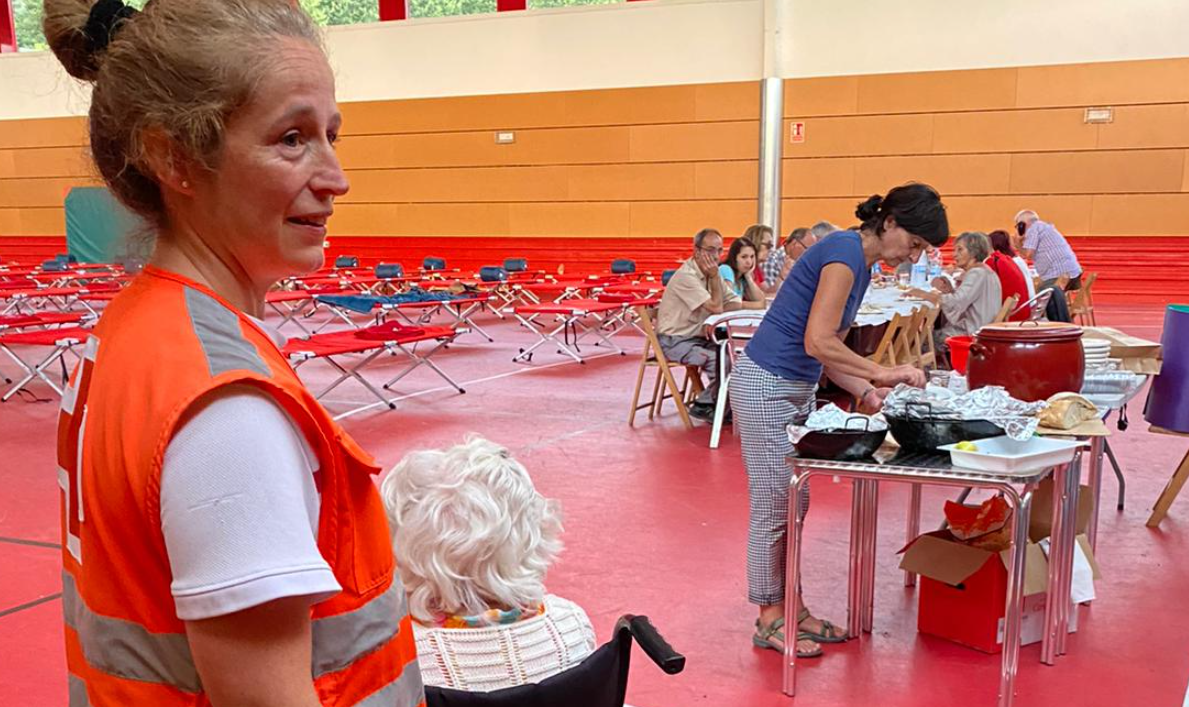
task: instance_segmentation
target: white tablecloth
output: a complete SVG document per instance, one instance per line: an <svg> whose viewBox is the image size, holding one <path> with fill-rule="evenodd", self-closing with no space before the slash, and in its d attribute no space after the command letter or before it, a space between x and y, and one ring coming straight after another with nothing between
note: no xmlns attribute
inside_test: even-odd
<svg viewBox="0 0 1189 707"><path fill-rule="evenodd" d="M902 291L893 286L884 288L869 287L864 298L860 311L854 322L854 326L875 326L891 321L894 314L908 315L916 308L922 306L933 306L930 302L922 300L907 300L902 298ZM743 311L726 312L708 317L706 321L707 326L713 327L729 318L752 318L755 322L762 318L767 310L741 310ZM865 313L864 308L878 308L879 312Z"/></svg>

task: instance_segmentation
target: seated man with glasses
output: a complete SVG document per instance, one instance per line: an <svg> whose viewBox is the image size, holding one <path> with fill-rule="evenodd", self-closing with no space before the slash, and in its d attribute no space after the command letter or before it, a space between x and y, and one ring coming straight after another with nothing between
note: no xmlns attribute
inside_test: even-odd
<svg viewBox="0 0 1189 707"><path fill-rule="evenodd" d="M704 420L713 420L719 382L717 347L704 336L704 323L710 315L742 309L764 309L766 302L745 302L723 281L719 271L719 261L723 252L723 238L717 230L708 228L700 231L694 236L694 252L673 275L667 285L658 309L657 332L660 345L668 360L699 367L708 377L710 383L699 395L690 409L690 414Z"/></svg>

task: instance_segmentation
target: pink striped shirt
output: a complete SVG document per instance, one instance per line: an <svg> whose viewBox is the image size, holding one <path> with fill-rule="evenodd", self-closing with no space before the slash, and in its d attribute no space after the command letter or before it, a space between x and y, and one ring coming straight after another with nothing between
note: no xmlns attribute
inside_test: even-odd
<svg viewBox="0 0 1189 707"><path fill-rule="evenodd" d="M1024 235L1023 248L1033 252L1033 259L1037 273L1042 281L1054 280L1064 275L1074 278L1082 273L1082 269L1073 251L1065 237L1051 224L1037 219L1028 228Z"/></svg>

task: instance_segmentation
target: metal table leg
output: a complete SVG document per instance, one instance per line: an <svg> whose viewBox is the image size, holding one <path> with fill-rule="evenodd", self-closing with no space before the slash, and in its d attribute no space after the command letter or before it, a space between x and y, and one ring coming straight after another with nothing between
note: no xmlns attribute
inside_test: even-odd
<svg viewBox="0 0 1189 707"><path fill-rule="evenodd" d="M906 527L906 545L914 540L920 534L920 512L922 488L920 483L910 483L911 492ZM904 580L905 587L912 587L916 585L916 574L906 570Z"/></svg>
<svg viewBox="0 0 1189 707"><path fill-rule="evenodd" d="M1071 615L1077 608L1072 601L1072 586L1074 558L1076 551L1077 523L1077 512L1080 490L1082 452L1079 451L1070 466L1071 473L1067 476L1067 521L1065 525L1063 541L1064 551L1061 569L1061 588L1059 621L1057 636L1057 655L1065 655L1067 651L1068 628Z"/></svg>
<svg viewBox="0 0 1189 707"><path fill-rule="evenodd" d="M1105 438L1100 436L1091 438L1089 473L1089 483L1092 506L1087 534L1092 549L1097 551L1096 541L1097 537L1102 482L1103 460L1105 448Z"/></svg>
<svg viewBox="0 0 1189 707"><path fill-rule="evenodd" d="M788 541L791 545L791 557L786 570L785 601L785 629L786 637L784 654L783 687L784 694L791 696L795 694L796 682L796 631L798 610L797 603L797 589L800 585L800 564L802 553L802 533L804 520L800 510L805 481L808 475L794 470L791 481L788 518L789 536Z"/></svg>
<svg viewBox="0 0 1189 707"><path fill-rule="evenodd" d="M1119 487L1117 503L1117 510L1121 512L1124 508L1126 485L1125 479L1122 471L1108 440L1104 440L1104 445L1105 451L1109 459L1116 477Z"/></svg>
<svg viewBox="0 0 1189 707"><path fill-rule="evenodd" d="M1067 519L1066 514L1068 495L1068 487L1066 480L1070 470L1067 464L1054 469L1051 477L1053 486L1052 509L1052 519L1048 562L1049 567L1044 625L1044 633L1042 638L1041 661L1049 666L1055 664L1057 649L1057 634L1059 622L1062 557L1064 552L1062 540Z"/></svg>
<svg viewBox="0 0 1189 707"><path fill-rule="evenodd" d="M861 637L862 592L863 544L864 533L863 512L863 497L866 481L858 478L852 480L852 499L848 579L847 634L850 639Z"/></svg>
<svg viewBox="0 0 1189 707"><path fill-rule="evenodd" d="M1014 699L1015 678L1018 671L1020 640L1020 627L1022 615L1023 586L1027 535L1031 509L1032 489L1028 488L1015 502L1012 555L1011 564L1008 570L1008 587L1005 611L1005 628L1001 676L998 707L1011 707Z"/></svg>
<svg viewBox="0 0 1189 707"><path fill-rule="evenodd" d="M875 580L878 503L879 480L869 480L867 484L864 503L865 511L865 541L863 585L862 628L864 632L869 633L873 630L873 615Z"/></svg>

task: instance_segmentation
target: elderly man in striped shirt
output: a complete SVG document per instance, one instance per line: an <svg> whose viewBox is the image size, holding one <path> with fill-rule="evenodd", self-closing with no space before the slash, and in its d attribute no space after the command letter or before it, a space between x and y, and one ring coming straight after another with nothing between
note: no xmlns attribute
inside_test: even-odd
<svg viewBox="0 0 1189 707"><path fill-rule="evenodd" d="M1065 237L1050 223L1040 220L1036 212L1031 210L1022 210L1015 217L1016 228L1019 239L1017 248L1026 259L1033 261L1038 275L1042 281L1037 292L1053 284L1065 291L1080 290L1082 269L1077 258Z"/></svg>

